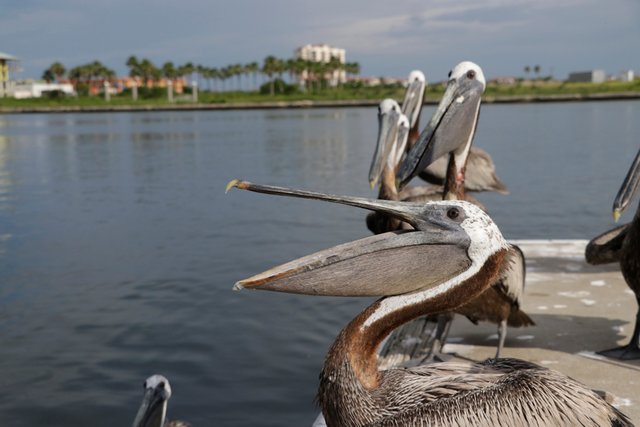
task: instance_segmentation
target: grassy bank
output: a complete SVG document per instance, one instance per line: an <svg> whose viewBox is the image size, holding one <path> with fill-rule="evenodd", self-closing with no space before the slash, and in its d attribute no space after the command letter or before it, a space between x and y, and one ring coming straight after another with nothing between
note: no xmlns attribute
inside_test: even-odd
<svg viewBox="0 0 640 427"><path fill-rule="evenodd" d="M280 103L294 103L304 101L323 103L355 101L365 101L376 102L385 98L394 98L401 102L404 95L404 88L397 85L372 87L351 87L329 88L309 93L290 90L286 93L276 93L272 95L267 93L231 91L225 92L212 92L204 90L199 93L198 104L203 106L266 105ZM487 100L500 100L508 102L509 98L528 100L547 97L578 96L596 96L600 94L640 94L640 79L633 82L573 83L550 81L522 81L512 85L502 84L488 84L484 95ZM193 106L190 95L176 96L177 100L171 104L164 96L147 98L133 101L130 94L113 95L110 101L106 101L100 96L58 97L27 99L0 98L0 111L11 112L11 111L47 109L125 109L129 107L137 109L169 108L173 106ZM437 102L441 97L445 87L442 83L428 86L425 98L425 102Z"/></svg>

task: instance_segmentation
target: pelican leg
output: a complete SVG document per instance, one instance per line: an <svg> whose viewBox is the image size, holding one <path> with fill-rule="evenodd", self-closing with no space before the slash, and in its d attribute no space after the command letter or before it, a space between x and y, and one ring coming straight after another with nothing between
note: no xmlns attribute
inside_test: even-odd
<svg viewBox="0 0 640 427"><path fill-rule="evenodd" d="M507 321L508 320L504 319L498 324L498 333L499 341L496 353L495 358L498 359L503 348L507 333Z"/></svg>
<svg viewBox="0 0 640 427"><path fill-rule="evenodd" d="M638 299L639 308L636 317L635 327L630 342L624 346L602 351L598 352L598 354L608 357L623 360L633 360L640 359L640 299Z"/></svg>
<svg viewBox="0 0 640 427"><path fill-rule="evenodd" d="M422 363L441 362L450 359L450 356L445 355L441 352L445 343L454 317L454 313L443 313L438 316L437 325L435 329L435 336L432 341L427 353L422 360Z"/></svg>

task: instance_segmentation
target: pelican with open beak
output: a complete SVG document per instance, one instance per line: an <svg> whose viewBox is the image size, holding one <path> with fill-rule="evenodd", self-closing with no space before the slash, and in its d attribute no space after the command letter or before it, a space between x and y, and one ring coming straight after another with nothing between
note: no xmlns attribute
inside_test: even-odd
<svg viewBox="0 0 640 427"><path fill-rule="evenodd" d="M316 295L352 296L383 296L356 316L340 333L329 350L320 377L318 400L328 427L448 425L535 425L632 426L627 417L585 386L557 372L517 359L494 359L480 363L461 362L436 364L403 369L378 370L377 350L382 342L395 328L422 315L449 311L480 294L498 275L509 246L487 213L466 201L450 200L420 204L339 196L256 184L235 180L226 187L272 194L323 200L369 209L395 216L413 225L414 231L384 233L336 246L276 267L236 283L235 290L244 288Z"/></svg>

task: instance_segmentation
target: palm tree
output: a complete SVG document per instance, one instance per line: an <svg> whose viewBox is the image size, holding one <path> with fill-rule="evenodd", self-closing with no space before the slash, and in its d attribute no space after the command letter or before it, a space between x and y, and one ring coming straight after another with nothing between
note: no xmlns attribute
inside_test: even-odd
<svg viewBox="0 0 640 427"><path fill-rule="evenodd" d="M252 62L245 65L245 70L246 68L247 73L251 74L253 78L253 89L255 90L257 86L257 75L259 71L259 64L256 62Z"/></svg>
<svg viewBox="0 0 640 427"><path fill-rule="evenodd" d="M64 76L66 72L64 65L57 61L52 64L49 67L43 74L42 78L47 82L51 82L55 80L60 81Z"/></svg>
<svg viewBox="0 0 640 427"><path fill-rule="evenodd" d="M339 87L341 82L340 75L341 75L340 71L344 68L344 65L337 56L332 56L327 64L327 70L330 75L330 81L335 84Z"/></svg>
<svg viewBox="0 0 640 427"><path fill-rule="evenodd" d="M524 70L525 74L527 77L528 79L528 74L530 73L531 69L531 67L527 65L527 66L524 67Z"/></svg>
<svg viewBox="0 0 640 427"><path fill-rule="evenodd" d="M536 74L536 78L539 79L540 77L541 66L539 65L535 65L533 68L534 73Z"/></svg>
<svg viewBox="0 0 640 427"><path fill-rule="evenodd" d="M355 76L359 74L360 72L360 67L359 63L355 62L347 62L345 65L345 70L347 74L348 75Z"/></svg>
<svg viewBox="0 0 640 427"><path fill-rule="evenodd" d="M274 87L274 82L273 75L277 72L278 64L277 65L278 60L275 56L269 55L264 60L262 68L262 72L269 78L270 82L270 96L274 96L275 92Z"/></svg>

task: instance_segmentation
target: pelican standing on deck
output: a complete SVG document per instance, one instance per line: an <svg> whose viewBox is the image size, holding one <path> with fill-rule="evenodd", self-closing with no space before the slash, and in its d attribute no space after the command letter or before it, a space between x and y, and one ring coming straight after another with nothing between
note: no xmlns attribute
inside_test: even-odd
<svg viewBox="0 0 640 427"><path fill-rule="evenodd" d="M255 184L234 180L226 186L266 193L325 200L373 210L398 217L414 226L414 231L386 233L343 244L290 262L236 283L234 289L248 288L316 295L352 296L383 296L353 319L340 333L328 352L320 377L318 400L329 427L391 426L500 426L533 425L632 426L627 417L585 386L559 373L516 359L495 359L480 363L441 363L413 368L378 370L376 356L377 347L393 329L423 314L449 311L482 292L498 275L508 247L498 228L486 213L466 201L444 201L419 204L336 196Z"/></svg>
<svg viewBox="0 0 640 427"><path fill-rule="evenodd" d="M436 159L448 157L448 164L443 198L449 200L469 200L465 187L468 157L477 126L481 102L481 96L485 88L485 79L481 68L475 63L465 61L455 66L449 74L449 80L444 95L425 130L407 155L398 173L398 180L401 186L405 184ZM520 307L524 290L525 272L525 261L521 250L514 245L510 245L509 256L505 258L505 265L497 281L478 298L457 308L455 312L464 315L474 323L481 321L489 321L498 324L498 343L496 353L496 358L500 356L506 338L507 326L520 327L534 325L533 321ZM444 344L453 319L452 313L440 315L432 349L439 352Z"/></svg>
<svg viewBox="0 0 640 427"><path fill-rule="evenodd" d="M469 191L493 191L503 194L508 194L507 188L498 177L495 171L495 166L490 156L486 151L472 146L468 154L468 171L465 181L465 189ZM409 73L407 90L402 105L402 112L410 120L410 128L406 147L409 151L418 140L420 132L419 127L419 121L423 104L426 79L423 73L418 70L414 70ZM448 156L442 156L427 166L419 172L419 177L433 185L444 185L448 161Z"/></svg>
<svg viewBox="0 0 640 427"><path fill-rule="evenodd" d="M634 293L638 307L635 322L635 326L629 343L623 346L599 352L605 356L625 360L640 359L640 205L636 210L633 220L629 223L615 228L606 232L590 241L585 252L587 262L591 264L599 264L619 261L624 279ZM614 201L613 208L614 221L618 220L621 214L625 211L638 189L640 181L640 152L639 150L632 164Z"/></svg>
<svg viewBox="0 0 640 427"><path fill-rule="evenodd" d="M145 390L144 397L133 424L133 427L190 427L190 424L185 422L176 420L172 421L167 421L166 417L167 409L167 403L171 396L171 387L167 378L161 375L156 374L151 376L144 382L143 386Z"/></svg>

